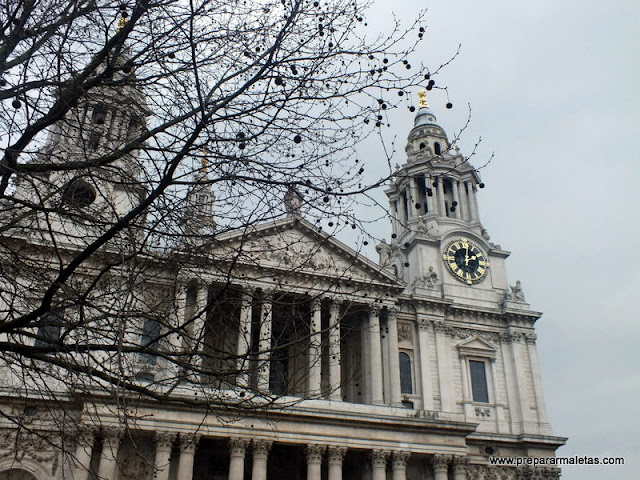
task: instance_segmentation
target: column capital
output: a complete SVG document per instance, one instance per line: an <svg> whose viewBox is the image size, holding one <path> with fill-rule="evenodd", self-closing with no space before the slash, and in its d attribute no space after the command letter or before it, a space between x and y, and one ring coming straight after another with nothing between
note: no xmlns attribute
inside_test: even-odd
<svg viewBox="0 0 640 480"><path fill-rule="evenodd" d="M411 452L407 451L392 451L392 464L394 468L405 468L409 459Z"/></svg>
<svg viewBox="0 0 640 480"><path fill-rule="evenodd" d="M198 444L200 440L200 435L195 433L180 433L179 437L179 441L180 451L188 453L194 453L197 448Z"/></svg>
<svg viewBox="0 0 640 480"><path fill-rule="evenodd" d="M378 303L372 303L368 305L368 307L369 313L373 315L378 316L380 315L382 309L382 305Z"/></svg>
<svg viewBox="0 0 640 480"><path fill-rule="evenodd" d="M97 426L92 424L80 424L76 430L76 434L77 444L92 445L99 430Z"/></svg>
<svg viewBox="0 0 640 480"><path fill-rule="evenodd" d="M448 466L451 460L451 455L446 455L436 454L433 458L433 463L434 471L444 471L444 472L448 471Z"/></svg>
<svg viewBox="0 0 640 480"><path fill-rule="evenodd" d="M124 428L117 426L103 426L101 430L103 435L103 441L116 442L120 441L124 434Z"/></svg>
<svg viewBox="0 0 640 480"><path fill-rule="evenodd" d="M231 455L239 455L244 456L247 449L252 441L248 438L233 437L229 439L229 447Z"/></svg>
<svg viewBox="0 0 640 480"><path fill-rule="evenodd" d="M469 461L468 457L460 455L453 455L452 458L452 464L453 470L454 472L459 471L466 471L466 468L469 463Z"/></svg>
<svg viewBox="0 0 640 480"><path fill-rule="evenodd" d="M326 445L312 444L306 444L305 452L307 463L321 463L323 454L326 449Z"/></svg>
<svg viewBox="0 0 640 480"><path fill-rule="evenodd" d="M371 451L370 456L372 463L372 467L386 467L387 461L391 453L390 451L385 451L376 449Z"/></svg>
<svg viewBox="0 0 640 480"><path fill-rule="evenodd" d="M328 447L327 452L328 456L328 460L330 464L342 464L344 457L349 449L345 446L334 446L332 445Z"/></svg>
<svg viewBox="0 0 640 480"><path fill-rule="evenodd" d="M156 431L154 435L156 450L168 450L170 451L177 436L177 434L173 432L163 431Z"/></svg>
<svg viewBox="0 0 640 480"><path fill-rule="evenodd" d="M340 298L332 297L334 298L330 298L330 305L329 307L331 316L332 315L339 315L343 302L344 304L344 299Z"/></svg>
<svg viewBox="0 0 640 480"><path fill-rule="evenodd" d="M266 458L268 455L273 442L266 440L253 440L252 445L253 443L253 453L254 457L261 457Z"/></svg>
<svg viewBox="0 0 640 480"><path fill-rule="evenodd" d="M397 316L399 311L398 307L394 304L392 305L387 305L388 319L390 319L397 320Z"/></svg>
<svg viewBox="0 0 640 480"><path fill-rule="evenodd" d="M321 310L322 298L318 297L316 297L311 299L311 307L312 313L317 311Z"/></svg>

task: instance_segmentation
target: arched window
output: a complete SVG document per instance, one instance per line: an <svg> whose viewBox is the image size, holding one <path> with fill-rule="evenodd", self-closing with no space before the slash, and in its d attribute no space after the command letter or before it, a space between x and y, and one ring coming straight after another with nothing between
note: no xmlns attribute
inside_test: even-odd
<svg viewBox="0 0 640 480"><path fill-rule="evenodd" d="M413 394L412 373L411 359L409 355L404 352L400 352L399 356L400 378L401 394Z"/></svg>
<svg viewBox="0 0 640 480"><path fill-rule="evenodd" d="M441 147L439 142L435 142L434 145L434 150L436 155L440 155L441 153Z"/></svg>
<svg viewBox="0 0 640 480"><path fill-rule="evenodd" d="M12 468L11 469L0 472L0 480L36 480L35 476L29 472L22 469Z"/></svg>

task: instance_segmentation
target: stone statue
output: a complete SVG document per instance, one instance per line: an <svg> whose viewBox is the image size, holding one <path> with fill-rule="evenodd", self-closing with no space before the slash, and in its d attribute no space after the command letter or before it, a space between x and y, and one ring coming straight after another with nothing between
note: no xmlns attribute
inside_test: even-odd
<svg viewBox="0 0 640 480"><path fill-rule="evenodd" d="M509 301L512 301L524 303L525 302L525 298L521 284L522 283L517 279L515 286L510 286L510 292L506 292L505 299Z"/></svg>
<svg viewBox="0 0 640 480"><path fill-rule="evenodd" d="M439 278L437 274L432 266L430 266L428 275L426 278L426 283L428 288L435 288L439 282Z"/></svg>
<svg viewBox="0 0 640 480"><path fill-rule="evenodd" d="M285 207L287 214L294 216L300 216L300 208L302 204L303 198L302 196L294 186L290 185L284 198Z"/></svg>

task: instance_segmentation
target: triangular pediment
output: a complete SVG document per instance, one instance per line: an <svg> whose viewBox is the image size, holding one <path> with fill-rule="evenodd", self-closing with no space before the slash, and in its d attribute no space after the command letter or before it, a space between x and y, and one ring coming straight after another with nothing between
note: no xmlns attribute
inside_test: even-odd
<svg viewBox="0 0 640 480"><path fill-rule="evenodd" d="M461 355L488 357L495 357L497 350L494 346L478 337L472 337L459 343L457 347Z"/></svg>
<svg viewBox="0 0 640 480"><path fill-rule="evenodd" d="M236 253L238 264L259 268L284 272L290 275L318 276L344 279L351 282L364 282L380 284L401 288L394 276L327 233L321 231L305 220L293 216L279 221L258 225L249 232L231 232L218 239L216 251L220 248Z"/></svg>

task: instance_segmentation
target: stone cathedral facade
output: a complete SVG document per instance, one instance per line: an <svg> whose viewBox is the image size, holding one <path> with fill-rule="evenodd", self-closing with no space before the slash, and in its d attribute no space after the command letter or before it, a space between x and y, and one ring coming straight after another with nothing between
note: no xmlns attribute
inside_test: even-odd
<svg viewBox="0 0 640 480"><path fill-rule="evenodd" d="M423 96L406 144L406 160L387 189L392 219L391 240L378 244L379 262L370 261L308 222L299 213L300 196L292 190L286 200L288 215L246 231L222 233L210 248L211 256L242 250L229 276L204 256L176 272L168 265L161 276L169 281L156 289L170 303L169 318L199 341L190 360L202 367L200 379L188 378L171 393L178 399L192 400L195 392L205 392L217 401L205 409L190 402L136 404L135 427L125 422L106 397L82 398L66 406L78 420L71 433L36 410L26 412L30 428L17 429L6 414L0 421L0 480L96 479L193 480L474 480L558 479L560 470L550 467L491 466L492 457L552 457L566 439L553 435L548 419L538 363L534 325L541 315L527 304L520 283L508 284L505 261L510 253L491 241L480 220L477 192L482 185L477 173L449 143L447 136ZM128 211L145 192L105 173L100 188L61 175L46 182L70 182L66 200L82 204L110 204L117 214ZM144 123L143 99L133 91L117 95L123 105L108 104L109 94L86 107L77 120L119 126L114 135L128 135ZM86 135L79 144L62 142L75 134L61 135L61 127L55 127L44 153L65 159L113 142L85 128ZM161 381L166 374L161 358L146 357L134 362L139 382ZM193 190L193 218L211 225L213 194L207 187ZM276 398L270 408L224 409L225 401L236 404L247 392L261 392L263 399ZM11 413L20 380L12 377L4 366L2 376L2 410ZM93 234L61 221L50 223L70 247ZM131 321L132 336L157 336L159 325ZM31 233L18 241L45 244L47 239L37 237L37 221ZM41 186L33 183L16 187L25 199ZM122 158L120 171L134 178L140 174ZM186 341L173 334L170 343L179 349Z"/></svg>

